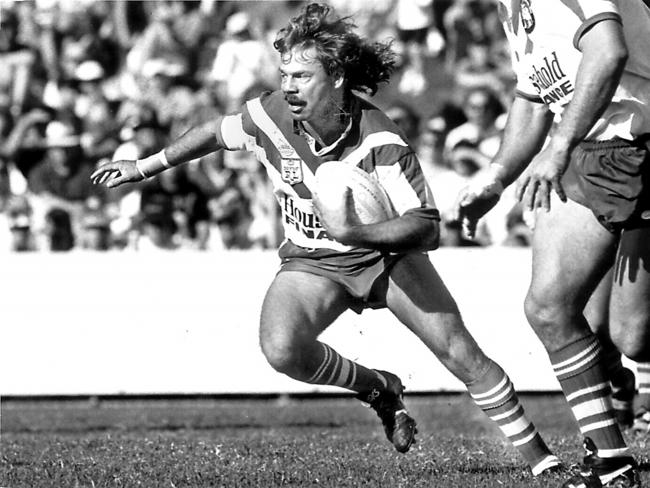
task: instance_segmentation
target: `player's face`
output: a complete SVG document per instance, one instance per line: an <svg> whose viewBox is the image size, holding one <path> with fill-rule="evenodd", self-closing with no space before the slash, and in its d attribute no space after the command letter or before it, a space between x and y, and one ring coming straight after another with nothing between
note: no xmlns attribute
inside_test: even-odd
<svg viewBox="0 0 650 488"><path fill-rule="evenodd" d="M281 82L281 88L284 93L290 112L295 120L308 121L317 125L321 121L331 118L332 114L338 112L342 103L342 79L338 77L327 75L321 63L317 58L315 48L293 48L290 52L282 56L280 68Z"/></svg>

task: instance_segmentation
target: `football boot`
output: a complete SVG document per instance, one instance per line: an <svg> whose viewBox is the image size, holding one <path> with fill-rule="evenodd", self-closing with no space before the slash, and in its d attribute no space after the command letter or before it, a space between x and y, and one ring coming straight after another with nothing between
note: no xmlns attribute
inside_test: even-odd
<svg viewBox="0 0 650 488"><path fill-rule="evenodd" d="M582 464L573 468L574 473L572 477L562 485L562 488L639 488L641 484L637 469L637 465L634 459L630 456L607 458L598 457L596 446L588 436L584 441L584 447L587 452Z"/></svg>
<svg viewBox="0 0 650 488"><path fill-rule="evenodd" d="M375 411L381 420L387 437L398 452L406 453L415 441L416 427L416 421L410 416L403 403L403 395L404 387L400 379L394 374L383 371L376 371L387 380L387 386L383 389L374 388L370 391L359 393L356 397L365 403Z"/></svg>

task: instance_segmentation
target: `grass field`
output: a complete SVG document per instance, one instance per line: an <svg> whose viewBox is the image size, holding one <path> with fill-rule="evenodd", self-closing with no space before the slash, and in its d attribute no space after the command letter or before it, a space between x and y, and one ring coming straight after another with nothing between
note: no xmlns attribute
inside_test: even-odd
<svg viewBox="0 0 650 488"><path fill-rule="evenodd" d="M3 400L1 406L1 434L0 487L272 487L276 486L323 487L537 487L558 486L566 474L533 479L517 454L464 394L407 396L407 403L419 426L418 444L406 455L397 454L385 439L377 416L351 397L244 399L160 399L31 401ZM568 465L581 459L580 439L569 412L559 396L522 395L522 402L549 444ZM630 443L641 465L641 478L650 486L650 460L645 438L629 437Z"/></svg>

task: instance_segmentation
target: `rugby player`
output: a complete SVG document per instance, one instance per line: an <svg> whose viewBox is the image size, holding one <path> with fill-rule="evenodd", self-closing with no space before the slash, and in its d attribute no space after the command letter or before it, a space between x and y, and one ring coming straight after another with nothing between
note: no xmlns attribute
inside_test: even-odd
<svg viewBox="0 0 650 488"><path fill-rule="evenodd" d="M415 440L416 423L404 406L402 381L392 373L370 369L340 355L317 337L345 310L386 307L413 332L466 387L474 401L500 427L536 475L560 464L527 418L508 376L499 365L486 356L465 327L456 304L425 253L438 247L439 215L413 149L386 115L354 92L375 93L380 82L388 82L395 60L389 44L372 43L356 35L350 18L338 18L328 5L310 4L278 32L274 45L280 55L281 89L246 102L239 112L193 128L155 155L136 161L119 161L102 164L92 175L93 182L111 187L146 179L169 168L220 149L252 151L266 169L281 209L286 239L278 250L282 262L261 306L260 346L271 367L295 379L313 384L338 386L356 392L359 398L377 411L389 440L399 452L407 452ZM385 222L369 225L353 225L345 215L332 215L321 207L316 215L312 194L315 170L321 163L340 159L376 175L384 186L400 216Z"/></svg>
<svg viewBox="0 0 650 488"><path fill-rule="evenodd" d="M638 472L615 418L600 343L588 325L582 312L591 294L614 262L609 310L609 333L613 344L630 359L641 362L650 360L650 226L650 160L648 144L650 137L650 35L650 9L644 0L499 0L499 11L511 49L517 81L516 96L509 114L502 143L490 166L490 177L459 194L458 217L471 236L478 220L493 207L501 190L518 179L517 192L525 207L537 210L532 246L533 260L532 279L525 303L526 316L546 349L562 389L578 422L588 453L579 472L566 483L566 487L639 486Z"/></svg>

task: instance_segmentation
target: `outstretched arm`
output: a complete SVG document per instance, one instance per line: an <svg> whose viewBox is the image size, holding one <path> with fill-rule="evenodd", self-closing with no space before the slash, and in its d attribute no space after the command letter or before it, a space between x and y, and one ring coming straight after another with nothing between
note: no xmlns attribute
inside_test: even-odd
<svg viewBox="0 0 650 488"><path fill-rule="evenodd" d="M469 237L473 237L479 220L492 208L496 205L503 189L513 183L521 174L542 147L552 124L553 116L545 104L530 101L521 97L516 97L509 112L507 121L500 147L493 159L485 178L479 179L468 187L462 190L458 198L455 210L455 219L462 223L465 232Z"/></svg>
<svg viewBox="0 0 650 488"><path fill-rule="evenodd" d="M217 119L197 126L190 129L173 142L169 146L158 153L141 160L133 161L125 160L110 162L100 165L91 177L94 184L104 184L109 188L117 187L125 183L136 182L155 175L167 169L206 155L217 150L227 148L220 129L226 117L218 117Z"/></svg>

